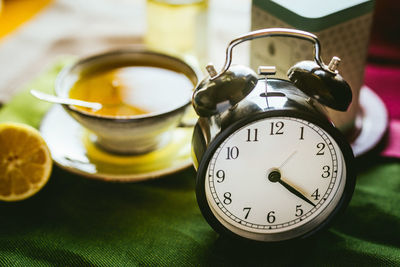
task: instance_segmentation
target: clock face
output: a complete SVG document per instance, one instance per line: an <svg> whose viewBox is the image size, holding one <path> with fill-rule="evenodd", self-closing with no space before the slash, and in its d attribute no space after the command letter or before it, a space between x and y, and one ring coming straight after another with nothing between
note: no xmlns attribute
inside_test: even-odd
<svg viewBox="0 0 400 267"><path fill-rule="evenodd" d="M343 194L346 177L346 169L343 155L334 139L324 130L317 125L303 119L282 116L278 117L265 118L251 123L237 130L230 135L217 147L209 161L205 177L205 194L210 210L222 225L240 236L256 240L271 241L277 241L289 239L302 235L313 230L326 220L338 204Z"/></svg>

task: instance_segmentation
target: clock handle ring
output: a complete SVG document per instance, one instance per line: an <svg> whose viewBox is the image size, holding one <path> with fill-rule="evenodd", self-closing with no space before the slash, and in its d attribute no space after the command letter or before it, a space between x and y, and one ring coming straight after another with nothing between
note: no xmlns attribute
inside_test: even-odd
<svg viewBox="0 0 400 267"><path fill-rule="evenodd" d="M271 37L275 36L280 37L292 37L306 40L312 42L314 45L314 59L317 64L326 71L335 75L337 73L333 70L332 70L326 65L323 62L320 55L321 53L321 45L316 35L308 32L299 30L282 28L270 28L268 29L264 29L253 31L249 33L240 36L230 42L226 50L226 58L225 63L223 67L219 73L214 72L212 76L210 73L210 80L214 80L224 74L229 68L232 62L232 51L235 46L245 41L251 40L264 37Z"/></svg>

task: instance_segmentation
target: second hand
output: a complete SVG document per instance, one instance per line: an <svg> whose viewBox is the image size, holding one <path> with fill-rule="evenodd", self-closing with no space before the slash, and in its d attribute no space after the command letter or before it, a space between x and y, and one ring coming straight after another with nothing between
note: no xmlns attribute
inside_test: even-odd
<svg viewBox="0 0 400 267"><path fill-rule="evenodd" d="M278 168L279 169L280 169L289 162L289 161L297 152L297 150L296 150L292 152L286 159Z"/></svg>

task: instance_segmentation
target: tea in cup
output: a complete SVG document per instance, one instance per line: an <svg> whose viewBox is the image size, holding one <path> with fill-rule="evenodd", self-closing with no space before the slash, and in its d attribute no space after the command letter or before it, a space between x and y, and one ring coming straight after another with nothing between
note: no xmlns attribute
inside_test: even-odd
<svg viewBox="0 0 400 267"><path fill-rule="evenodd" d="M136 49L126 49L113 51L93 56L79 61L61 72L56 81L56 94L61 97L65 97L103 104L99 110L75 106L64 106L65 110L84 127L94 134L96 144L107 151L126 154L137 154L149 152L161 147L168 142L172 132L180 123L184 115L190 106L191 96L198 79L197 72L185 62L177 58L156 52Z"/></svg>

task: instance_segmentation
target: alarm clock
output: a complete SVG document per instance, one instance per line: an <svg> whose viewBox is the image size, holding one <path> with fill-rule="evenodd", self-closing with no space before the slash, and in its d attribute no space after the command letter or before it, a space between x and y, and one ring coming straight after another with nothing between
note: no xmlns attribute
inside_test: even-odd
<svg viewBox="0 0 400 267"><path fill-rule="evenodd" d="M340 59L335 56L327 66L320 58L321 46L315 34L297 30L280 28L273 28L254 31L232 40L227 47L225 64L219 73L212 64L207 65L208 75L199 84L193 93L192 104L199 118L194 128L192 143L192 158L197 171L196 184L196 196L199 207L207 222L221 235L247 240L266 242L282 242L309 237L327 227L346 208L353 194L355 182L354 158L351 147L343 135L327 117L326 107L345 112L352 100L351 88L337 70ZM298 38L312 42L314 49L314 59L297 63L288 70L288 80L274 78L275 66L260 66L257 74L247 66L231 65L233 48L244 41L265 37L272 38L276 36Z"/></svg>

